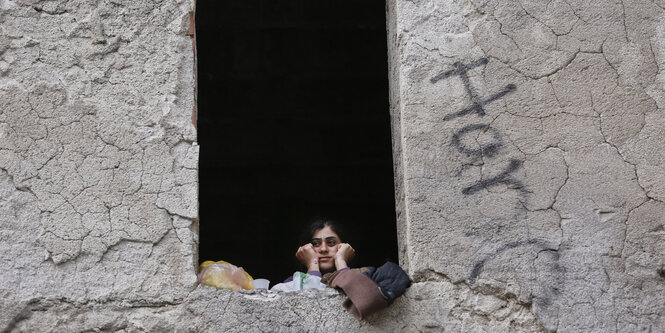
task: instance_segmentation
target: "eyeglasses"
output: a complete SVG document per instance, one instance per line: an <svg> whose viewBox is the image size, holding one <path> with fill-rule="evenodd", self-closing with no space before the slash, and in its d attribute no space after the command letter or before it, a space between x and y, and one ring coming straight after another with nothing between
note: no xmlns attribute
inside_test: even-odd
<svg viewBox="0 0 665 333"><path fill-rule="evenodd" d="M325 241L325 242L328 247L332 247L340 243L339 239L337 237L331 236L332 237L328 237L323 240L320 238L313 238L311 241L312 246L316 248L320 247L321 246L323 241Z"/></svg>

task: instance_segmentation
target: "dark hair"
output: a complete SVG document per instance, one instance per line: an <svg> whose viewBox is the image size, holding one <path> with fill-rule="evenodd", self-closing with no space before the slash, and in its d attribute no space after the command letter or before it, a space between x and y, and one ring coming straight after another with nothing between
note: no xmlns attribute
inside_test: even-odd
<svg viewBox="0 0 665 333"><path fill-rule="evenodd" d="M345 237L343 228L337 223L329 219L315 219L307 225L307 227L303 229L301 236L301 240L300 244L306 244L310 242L315 232L327 226L334 232L339 236L340 240L345 241Z"/></svg>

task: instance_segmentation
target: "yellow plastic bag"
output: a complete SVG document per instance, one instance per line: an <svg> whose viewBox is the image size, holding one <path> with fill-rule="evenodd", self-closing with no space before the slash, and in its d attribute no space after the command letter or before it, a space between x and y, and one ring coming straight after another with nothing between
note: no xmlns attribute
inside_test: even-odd
<svg viewBox="0 0 665 333"><path fill-rule="evenodd" d="M219 289L228 289L236 291L240 289L250 290L252 289L253 279L242 267L238 267L227 262L223 261L219 261L215 262L211 261L205 261L199 266L198 282L205 285L213 286Z"/></svg>

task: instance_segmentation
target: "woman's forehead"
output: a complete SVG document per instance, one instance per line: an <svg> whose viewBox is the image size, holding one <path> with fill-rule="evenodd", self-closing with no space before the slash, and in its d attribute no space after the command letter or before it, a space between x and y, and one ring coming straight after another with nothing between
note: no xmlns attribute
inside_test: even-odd
<svg viewBox="0 0 665 333"><path fill-rule="evenodd" d="M339 237L329 226L325 226L325 227L318 230L313 234L312 238L317 238L324 239L332 237L336 237L339 238Z"/></svg>

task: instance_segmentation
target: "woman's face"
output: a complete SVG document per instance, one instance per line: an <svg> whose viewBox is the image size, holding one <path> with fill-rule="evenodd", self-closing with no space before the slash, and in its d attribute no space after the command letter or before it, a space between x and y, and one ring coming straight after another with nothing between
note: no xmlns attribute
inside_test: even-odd
<svg viewBox="0 0 665 333"><path fill-rule="evenodd" d="M313 234L311 242L316 252L319 263L320 272L329 272L335 270L335 255L341 241L339 237L328 225L323 228L319 229Z"/></svg>

